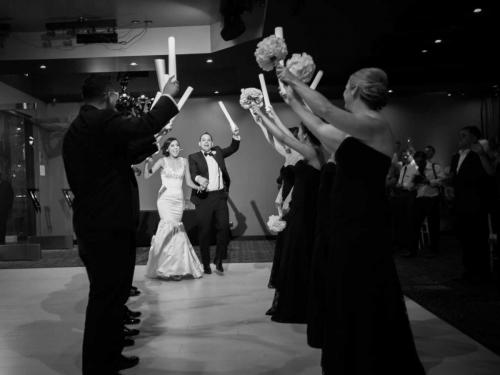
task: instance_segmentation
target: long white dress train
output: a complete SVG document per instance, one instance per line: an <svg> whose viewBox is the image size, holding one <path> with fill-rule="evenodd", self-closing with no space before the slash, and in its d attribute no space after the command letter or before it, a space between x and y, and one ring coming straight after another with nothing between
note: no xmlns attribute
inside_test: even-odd
<svg viewBox="0 0 500 375"><path fill-rule="evenodd" d="M151 278L161 278L168 279L174 277L180 277L191 276L194 278L200 278L203 274L203 268L189 240L181 220L184 208L184 198L182 186L187 165L187 160L183 159L182 167L178 171L168 166L168 160L164 160L164 167L161 171L161 177L162 185L158 194L157 205L160 217L160 221L156 233L152 238L146 270L146 275Z"/></svg>

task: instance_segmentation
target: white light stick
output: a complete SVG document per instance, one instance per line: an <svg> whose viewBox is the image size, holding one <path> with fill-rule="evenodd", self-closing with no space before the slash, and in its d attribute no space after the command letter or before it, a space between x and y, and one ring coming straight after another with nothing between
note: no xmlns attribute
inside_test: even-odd
<svg viewBox="0 0 500 375"><path fill-rule="evenodd" d="M180 99L177 104L179 110L180 110L188 99L191 94L193 90L194 89L190 86L188 86Z"/></svg>
<svg viewBox="0 0 500 375"><path fill-rule="evenodd" d="M158 101L162 94L159 90L156 94L152 104L150 108L150 110L153 109L153 108Z"/></svg>
<svg viewBox="0 0 500 375"><path fill-rule="evenodd" d="M275 27L275 36L279 38L284 39L283 28L281 27ZM280 80L278 81L280 90L282 93L286 92L285 87L282 81ZM284 66L284 61L282 60L281 59L278 63L282 66Z"/></svg>
<svg viewBox="0 0 500 375"><path fill-rule="evenodd" d="M323 71L321 70L319 70L316 74L316 75L313 81L310 86L311 89L315 90L321 79L323 75Z"/></svg>
<svg viewBox="0 0 500 375"><path fill-rule="evenodd" d="M169 37L168 40L168 72L169 76L175 75L177 80L178 79L177 75L176 66L176 61L175 42L175 38L173 37Z"/></svg>
<svg viewBox="0 0 500 375"><path fill-rule="evenodd" d="M259 79L264 100L265 107L266 109L270 107L271 105L264 77L263 73L259 74Z"/></svg>
<svg viewBox="0 0 500 375"><path fill-rule="evenodd" d="M218 103L227 120L228 121L232 131L234 132L234 131L238 129L237 125L234 122L228 112L223 102L222 101L218 101Z"/></svg>
<svg viewBox="0 0 500 375"><path fill-rule="evenodd" d="M283 39L283 28L281 27L275 27L275 36Z"/></svg>
<svg viewBox="0 0 500 375"><path fill-rule="evenodd" d="M166 82L165 79L165 60L161 59L155 59L155 68L156 70L158 83L160 92L163 91Z"/></svg>

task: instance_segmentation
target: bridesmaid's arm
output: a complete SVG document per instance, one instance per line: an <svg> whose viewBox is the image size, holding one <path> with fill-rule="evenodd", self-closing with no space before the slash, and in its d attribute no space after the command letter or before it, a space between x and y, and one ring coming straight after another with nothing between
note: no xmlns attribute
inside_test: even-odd
<svg viewBox="0 0 500 375"><path fill-rule="evenodd" d="M152 168L149 167L149 164L152 160L152 158L147 158L145 163L144 176L145 179L149 179L157 170L163 167L163 158L160 159L156 161Z"/></svg>
<svg viewBox="0 0 500 375"><path fill-rule="evenodd" d="M185 176L185 181L186 185L193 189L200 191L201 187L193 182L190 171L189 165L187 159L183 158L183 161L185 169L184 178Z"/></svg>

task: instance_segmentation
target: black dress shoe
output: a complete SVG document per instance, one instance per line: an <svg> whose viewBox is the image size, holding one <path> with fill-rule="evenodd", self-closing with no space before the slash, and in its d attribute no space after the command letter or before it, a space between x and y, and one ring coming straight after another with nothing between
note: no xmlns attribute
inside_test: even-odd
<svg viewBox="0 0 500 375"><path fill-rule="evenodd" d="M123 347L127 347L135 345L135 340L132 339L128 337L124 337L123 340Z"/></svg>
<svg viewBox="0 0 500 375"><path fill-rule="evenodd" d="M113 368L116 370L121 370L131 368L135 366L139 363L139 357L135 356L128 356L120 355L117 360L113 363Z"/></svg>
<svg viewBox="0 0 500 375"><path fill-rule="evenodd" d="M212 272L211 268L209 265L207 266L202 267L204 268L204 273L207 274L211 274Z"/></svg>
<svg viewBox="0 0 500 375"><path fill-rule="evenodd" d="M140 320L141 319L128 317L124 319L123 323L126 325L135 325L140 323L142 321Z"/></svg>
<svg viewBox="0 0 500 375"><path fill-rule="evenodd" d="M139 311L134 311L130 310L126 305L125 307L125 314L126 318L137 318L141 316L143 314Z"/></svg>
<svg viewBox="0 0 500 375"><path fill-rule="evenodd" d="M122 332L124 336L134 336L138 335L140 331L137 329L132 329L125 327L124 326Z"/></svg>
<svg viewBox="0 0 500 375"><path fill-rule="evenodd" d="M137 288L132 286L130 290L130 294L128 294L132 297L140 295L141 293Z"/></svg>
<svg viewBox="0 0 500 375"><path fill-rule="evenodd" d="M225 272L224 271L222 264L222 261L217 261L219 262L215 263L216 267L216 270L221 273Z"/></svg>

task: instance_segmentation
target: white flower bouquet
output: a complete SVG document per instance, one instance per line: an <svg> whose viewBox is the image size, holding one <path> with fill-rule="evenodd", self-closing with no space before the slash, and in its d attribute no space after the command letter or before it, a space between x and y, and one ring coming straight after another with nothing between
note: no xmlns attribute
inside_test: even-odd
<svg viewBox="0 0 500 375"><path fill-rule="evenodd" d="M240 105L245 109L250 109L256 107L263 107L263 96L262 91L256 88L247 88L245 89L241 89L240 101Z"/></svg>
<svg viewBox="0 0 500 375"><path fill-rule="evenodd" d="M281 216L277 215L271 215L268 220L267 222L267 226L269 230L273 232L278 233L282 231L286 228L286 222L282 220L281 221Z"/></svg>
<svg viewBox="0 0 500 375"><path fill-rule="evenodd" d="M299 53L294 53L291 58L286 61L286 66L290 71L293 74L303 82L305 83L309 83L313 77L316 67L314 62L311 56L306 53L298 54Z"/></svg>
<svg viewBox="0 0 500 375"><path fill-rule="evenodd" d="M276 37L275 35L271 35L258 43L255 53L256 60L260 68L265 71L269 71L273 70L277 63L282 60L287 56L288 52L286 44L284 39Z"/></svg>

